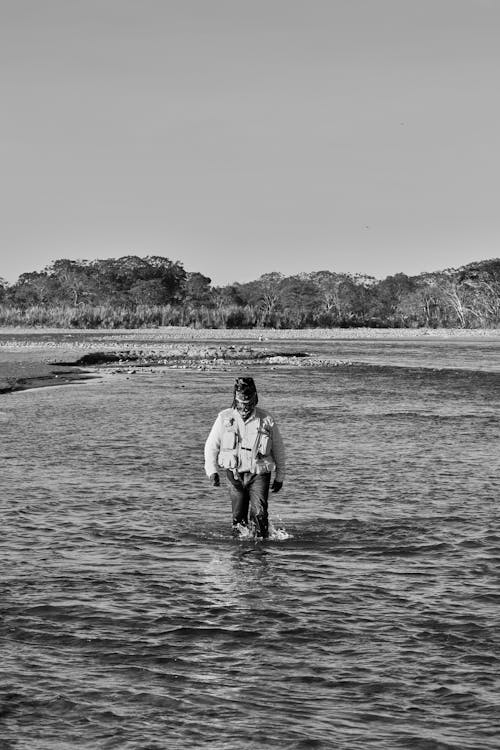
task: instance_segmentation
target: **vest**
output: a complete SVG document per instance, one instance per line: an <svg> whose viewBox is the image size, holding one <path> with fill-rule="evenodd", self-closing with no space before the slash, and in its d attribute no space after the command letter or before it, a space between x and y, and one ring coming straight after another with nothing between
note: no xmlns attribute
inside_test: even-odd
<svg viewBox="0 0 500 750"><path fill-rule="evenodd" d="M270 416L260 417L255 441L251 449L250 464L250 472L256 474L268 473L275 469L275 463L272 457L272 431L273 421ZM238 471L241 466L241 454L243 450L247 452L248 448L242 448L242 441L236 418L230 412L223 417L223 430L218 458L218 464L223 468Z"/></svg>

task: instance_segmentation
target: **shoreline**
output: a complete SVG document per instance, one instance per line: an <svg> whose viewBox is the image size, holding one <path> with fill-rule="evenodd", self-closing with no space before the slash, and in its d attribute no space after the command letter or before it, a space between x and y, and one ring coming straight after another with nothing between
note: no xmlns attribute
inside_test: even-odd
<svg viewBox="0 0 500 750"><path fill-rule="evenodd" d="M35 337L62 336L75 339L89 337L107 337L114 336L122 339L131 338L179 340L241 340L245 339L269 341L278 340L361 340L394 339L399 340L420 338L455 339L500 339L500 329L423 328L334 328L279 329L265 328L237 329L207 329L176 326L152 328L125 328L113 329L97 328L91 329L59 328L46 328L42 327L30 328L4 327L0 326L0 344L2 337Z"/></svg>
<svg viewBox="0 0 500 750"><path fill-rule="evenodd" d="M251 367L269 366L273 368L284 366L295 368L302 367L334 367L353 364L333 357L320 358L302 350L286 351L282 349L254 348L245 345L233 346L213 345L180 342L161 345L154 348L133 346L126 349L119 348L114 344L107 347L101 346L83 354L80 348L64 349L64 361L46 361L29 358L25 350L23 360L5 361L0 356L0 394L49 386L70 384L79 381L109 375L134 375L172 370L216 371L221 372ZM37 349L38 354L47 354L47 348ZM16 347L8 346L9 351L18 351Z"/></svg>
<svg viewBox="0 0 500 750"><path fill-rule="evenodd" d="M322 358L298 348L291 351L290 344L307 346L308 342L360 341L402 342L415 341L500 342L500 329L247 329L198 329L171 327L148 329L88 329L84 330L40 328L34 329L0 328L0 395L37 388L65 385L115 374L135 375L143 372L173 369L225 371L243 367L268 365L272 367L334 367L352 365L350 361L332 357Z"/></svg>
<svg viewBox="0 0 500 750"><path fill-rule="evenodd" d="M45 373L41 367L35 374L27 374L21 369L15 377L4 377L0 375L0 396L17 392L49 387L70 385L82 381L94 379L96 374L80 371L69 373L60 373L56 371Z"/></svg>

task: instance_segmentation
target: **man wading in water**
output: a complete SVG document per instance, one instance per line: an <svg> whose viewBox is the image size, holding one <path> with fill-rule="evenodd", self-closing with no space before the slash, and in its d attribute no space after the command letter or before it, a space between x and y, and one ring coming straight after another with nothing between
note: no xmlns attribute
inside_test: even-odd
<svg viewBox="0 0 500 750"><path fill-rule="evenodd" d="M258 398L254 380L249 377L238 377L235 384L232 407L219 412L205 445L205 470L214 487L220 487L219 468L224 468L232 506L233 530L239 525L247 527L249 518L257 537L268 538L268 491L277 492L282 488L285 468L285 455L283 441L275 420L266 410L257 407ZM271 471L275 471L275 477L271 487Z"/></svg>

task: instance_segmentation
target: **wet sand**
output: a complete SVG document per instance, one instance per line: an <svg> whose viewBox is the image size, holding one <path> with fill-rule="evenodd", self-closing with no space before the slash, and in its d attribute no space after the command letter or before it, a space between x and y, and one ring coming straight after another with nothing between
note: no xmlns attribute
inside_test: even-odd
<svg viewBox="0 0 500 750"><path fill-rule="evenodd" d="M13 392L42 387L66 385L79 381L94 378L94 374L79 368L58 367L41 361L15 360L10 362L0 361L0 395Z"/></svg>

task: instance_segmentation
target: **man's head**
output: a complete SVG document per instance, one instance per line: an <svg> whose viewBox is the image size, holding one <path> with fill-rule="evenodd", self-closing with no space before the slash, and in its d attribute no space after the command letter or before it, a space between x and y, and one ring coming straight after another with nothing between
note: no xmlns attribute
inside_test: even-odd
<svg viewBox="0 0 500 750"><path fill-rule="evenodd" d="M258 402L258 397L256 387L253 378L249 377L239 377L235 380L233 403L233 409L235 407L244 420L250 416Z"/></svg>

